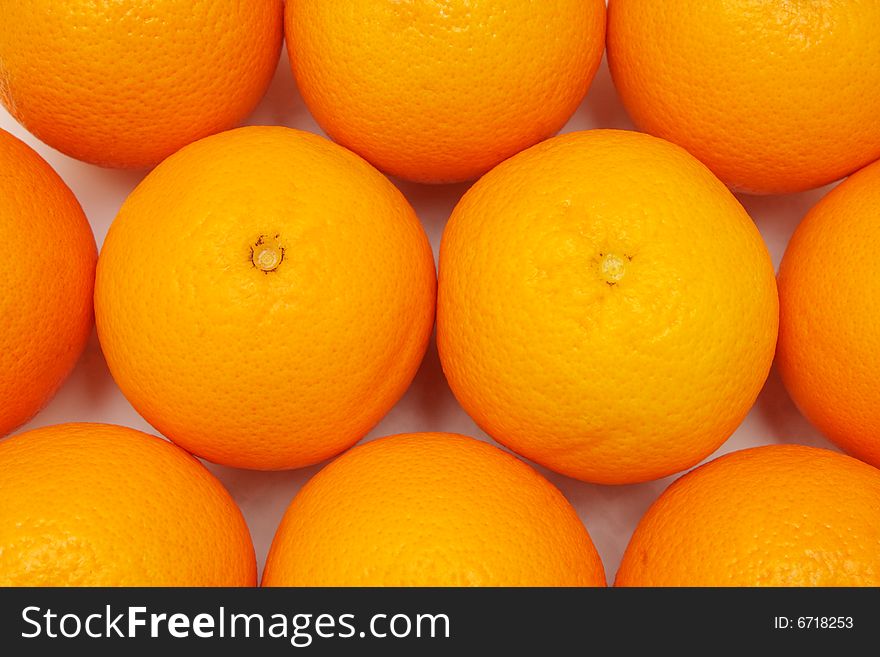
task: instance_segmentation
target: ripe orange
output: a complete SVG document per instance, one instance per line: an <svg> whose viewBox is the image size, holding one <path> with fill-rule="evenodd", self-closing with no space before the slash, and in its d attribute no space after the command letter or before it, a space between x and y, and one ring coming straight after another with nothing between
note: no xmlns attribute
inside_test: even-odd
<svg viewBox="0 0 880 657"><path fill-rule="evenodd" d="M280 469L307 466L339 453L365 435L405 392L420 363L432 332L436 280L431 246L411 206L388 180L359 157L319 136L281 127L250 127L219 134L192 144L163 162L130 195L110 229L99 259L96 289L96 314L99 337L112 374L129 401L154 426L184 448L219 464L259 469Z"/></svg>
<svg viewBox="0 0 880 657"><path fill-rule="evenodd" d="M91 0L22 0L4 3L0 16L0 100L17 120L45 143L75 158L105 166L139 168L153 165L191 141L236 125L250 113L261 98L277 66L282 40L282 0L234 0L220 3L185 0L116 0L108 3Z"/></svg>
<svg viewBox="0 0 880 657"><path fill-rule="evenodd" d="M596 483L631 483L665 476L696 464L723 443L747 414L768 374L776 341L778 310L773 268L760 234L737 200L704 166L677 146L641 133L601 130L562 135L505 161L473 186L456 206L443 235L440 256L437 340L444 372L461 405L487 433L517 453L564 474Z"/></svg>
<svg viewBox="0 0 880 657"><path fill-rule="evenodd" d="M879 586L880 578L880 471L852 458L826 450L796 445L772 445L738 451L721 457L681 477L664 492L642 518L626 550L614 584L618 586Z"/></svg>
<svg viewBox="0 0 880 657"><path fill-rule="evenodd" d="M4 257L0 261L0 279L3 287L0 302L0 436L7 434L36 414L53 395L73 368L86 344L92 325L92 300L97 252L90 226L74 195L52 168L32 149L5 131L0 130L0 243L6 245Z"/></svg>
<svg viewBox="0 0 880 657"><path fill-rule="evenodd" d="M358 446L324 468L298 494L286 512L272 544L263 575L263 586L605 586L604 569L590 538L571 505L555 487L526 464L486 443L454 434L426 433L396 435Z"/></svg>
<svg viewBox="0 0 880 657"><path fill-rule="evenodd" d="M221 483L195 459L165 441L125 427L97 424L65 424L29 431L0 443L0 557L0 586L253 586L256 578L254 551L244 518Z"/></svg>
<svg viewBox="0 0 880 657"><path fill-rule="evenodd" d="M880 335L880 265L875 251L880 235L878 212L880 205L880 163L876 163L852 176L828 194L807 214L790 241L779 270L780 316L778 367L789 393L804 415L828 437L854 456L880 467Z"/></svg>
<svg viewBox="0 0 880 657"><path fill-rule="evenodd" d="M558 132L583 98L598 67L604 47L605 7L603 0L555 0L551 2L436 0L349 0L342 5L324 0L298 0L286 3L285 28L290 59L303 99L322 128L334 139L392 175L421 182L447 182L473 179L508 157Z"/></svg>
<svg viewBox="0 0 880 657"><path fill-rule="evenodd" d="M701 4L688 0L610 0L608 8L608 60L617 89L633 120L641 129L684 146L733 188L760 193L794 192L830 183L880 157L880 49L876 38L880 19L880 2L731 0Z"/></svg>

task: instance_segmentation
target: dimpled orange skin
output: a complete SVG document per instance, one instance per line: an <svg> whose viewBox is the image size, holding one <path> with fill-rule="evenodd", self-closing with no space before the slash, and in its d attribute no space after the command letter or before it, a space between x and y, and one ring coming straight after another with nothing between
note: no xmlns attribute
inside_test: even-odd
<svg viewBox="0 0 880 657"><path fill-rule="evenodd" d="M502 163L469 190L453 212L443 236L440 253L437 340L443 369L456 398L484 431L519 454L568 476L597 483L624 484L659 478L694 465L720 446L742 421L759 393L773 359L779 309L771 260L755 225L730 192L700 163L677 146L640 133L598 130L563 135L538 145Z"/></svg>
<svg viewBox="0 0 880 657"><path fill-rule="evenodd" d="M877 261L876 247L880 233L877 222L880 205L880 163L875 163L850 177L829 193L808 213L791 238L779 269L780 313L780 331L777 361L779 370L790 395L803 414L829 438L849 453L880 468L880 360L880 336L876 328L880 322L880 265Z"/></svg>
<svg viewBox="0 0 880 657"><path fill-rule="evenodd" d="M193 140L236 126L255 108L272 78L279 58L282 38L282 0L227 0L221 3L204 0L117 0L108 3L91 0L0 0L0 101L19 122L44 142L72 157L108 167L135 168L150 167Z"/></svg>
<svg viewBox="0 0 880 657"><path fill-rule="evenodd" d="M615 586L880 586L880 471L852 458L827 450L795 445L771 445L729 453L681 477L664 492L642 518L626 550L615 580Z"/></svg>
<svg viewBox="0 0 880 657"><path fill-rule="evenodd" d="M285 469L314 464L342 451L364 436L402 396L419 367L433 327L436 279L432 251L417 216L400 192L381 174L356 155L319 136L281 127L248 127L216 135L190 145L162 163L130 195L110 229L100 255L96 287L96 315L99 338L114 379L134 407L157 429L187 450L214 462L253 469Z"/></svg>
<svg viewBox="0 0 880 657"><path fill-rule="evenodd" d="M289 57L302 96L317 122L333 139L355 151L389 174L420 182L448 182L474 179L507 157L559 131L581 102L599 65L604 48L605 8L603 0L555 0L551 2L523 2L519 0L407 0L350 0L345 3L330 3L323 0L293 0L286 2L285 27Z"/></svg>
<svg viewBox="0 0 880 657"><path fill-rule="evenodd" d="M164 440L130 429L109 424L61 424L30 431L0 442L0 500L0 586L254 586L256 579L256 563L249 532L241 513L221 483L193 457Z"/></svg>
<svg viewBox="0 0 880 657"><path fill-rule="evenodd" d="M555 487L525 463L491 445L457 434L421 433L386 437L352 449L321 470L296 496L284 516L272 544L263 575L262 586L605 586L604 568L588 534L571 505Z"/></svg>
<svg viewBox="0 0 880 657"><path fill-rule="evenodd" d="M705 163L726 183L736 189L754 193L788 193L817 187L842 177L880 157L880 51L876 32L880 21L880 2L839 0L732 0L698 3L687 0L610 0L608 7L608 60L617 90L632 119L641 129L680 144Z"/></svg>
<svg viewBox="0 0 880 657"><path fill-rule="evenodd" d="M97 252L90 226L76 198L59 176L34 150L7 132L0 130L0 240L8 247L0 263L0 281L4 282L0 302L0 436L7 434L37 413L54 394L73 368L86 345L93 323L92 300Z"/></svg>

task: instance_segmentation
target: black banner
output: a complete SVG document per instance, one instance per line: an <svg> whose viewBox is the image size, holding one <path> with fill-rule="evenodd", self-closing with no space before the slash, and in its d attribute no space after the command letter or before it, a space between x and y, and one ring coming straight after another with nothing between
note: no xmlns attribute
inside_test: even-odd
<svg viewBox="0 0 880 657"><path fill-rule="evenodd" d="M225 644L262 655L306 654L351 654L365 650L393 654L449 654L454 650L490 647L493 651L574 650L587 655L604 645L633 651L648 645L654 650L703 649L710 652L733 647L760 649L827 646L836 650L865 645L880 638L880 589L237 589L0 589L0 644L5 655L18 655L34 649L54 653L68 647L90 651L86 654L118 654L129 646L146 646L162 650L163 655L192 654L195 648L215 649Z"/></svg>

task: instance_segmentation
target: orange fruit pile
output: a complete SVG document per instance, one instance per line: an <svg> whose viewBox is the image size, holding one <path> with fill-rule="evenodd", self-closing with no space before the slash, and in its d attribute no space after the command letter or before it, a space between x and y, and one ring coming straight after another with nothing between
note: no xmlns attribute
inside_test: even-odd
<svg viewBox="0 0 880 657"><path fill-rule="evenodd" d="M786 193L817 187L841 178L880 157L880 50L877 46L880 3L830 0L799 2L728 0L722 3L697 3L687 0L608 0L608 60L618 93L638 128L684 146L729 185L740 190L759 193Z"/></svg>
<svg viewBox="0 0 880 657"><path fill-rule="evenodd" d="M254 586L256 574L254 551L245 521L226 489L197 460L167 442L125 427L97 424L65 424L23 433L0 443L0 557L0 586Z"/></svg>
<svg viewBox="0 0 880 657"><path fill-rule="evenodd" d="M26 0L4 3L0 16L0 101L18 121L41 140L72 157L108 167L142 168L154 165L183 146L201 137L234 127L252 111L264 93L275 70L282 42L282 0L239 0L221 3L165 0L98 2L91 0Z"/></svg>
<svg viewBox="0 0 880 657"><path fill-rule="evenodd" d="M754 405L775 357L790 396L808 419L851 456L795 445L770 445L727 454L682 476L655 501L633 533L616 578L617 586L880 585L880 269L872 251L880 236L880 2L733 0L711 4L674 0L517 0L236 0L228 2L173 0L12 0L0 3L0 105L36 139L76 159L106 167L152 168L123 202L98 255L90 224L72 191L34 150L0 129L0 428L1 439L34 417L68 376L89 339L93 319L109 371L127 401L168 441L115 425L61 423L0 441L0 585L256 586L257 559L245 519L227 490L195 457L238 468L281 471L331 461L297 493L277 529L261 579L264 586L606 586L604 564L576 510L555 486L519 457L578 480L603 484L643 483L696 467L734 433ZM477 425L515 455L473 438L447 433L404 433L355 447L405 395L429 346L436 313L439 360L452 393ZM733 192L786 193L816 188L852 174L809 211L788 245L776 280L768 246ZM274 79L284 37L302 104L331 139L281 126L239 127ZM426 184L478 180L459 198L443 231L437 272L429 238L413 207L387 176ZM611 81L640 132L598 129L553 136L565 127L606 121ZM443 389L426 385L417 410L434 421ZM583 104L605 50L611 74ZM55 154L64 174L85 170ZM763 442L798 440L779 431ZM422 199L427 188L403 187Z"/></svg>
<svg viewBox="0 0 880 657"><path fill-rule="evenodd" d="M652 137L624 131L589 131L556 137L507 160L475 184L455 207L443 236L439 263L438 344L444 372L460 404L489 435L520 454L568 476L599 483L631 483L665 476L696 464L726 440L749 411L768 373L775 348L778 314L776 289L770 257L754 224L735 198L703 165L680 148Z"/></svg>
<svg viewBox="0 0 880 657"><path fill-rule="evenodd" d="M796 445L770 445L727 454L683 476L665 491L642 518L625 552L614 584L623 586L880 586L880 523L876 517L880 502L880 471L855 459L826 450Z"/></svg>
<svg viewBox="0 0 880 657"><path fill-rule="evenodd" d="M780 325L778 366L788 391L802 412L828 437L852 455L880 468L880 332L880 267L874 250L880 238L878 211L880 207L880 164L875 163L852 176L828 194L805 216L790 241L779 269Z"/></svg>
<svg viewBox="0 0 880 657"><path fill-rule="evenodd" d="M386 173L421 182L448 182L474 179L506 158L559 131L582 100L599 65L604 48L605 6L603 0L560 0L524 3L517 0L497 0L490 2L415 0L404 4L395 0L350 0L343 6L323 0L299 0L286 3L285 30L290 61L303 99L320 125L334 140L355 151Z"/></svg>
<svg viewBox="0 0 880 657"><path fill-rule="evenodd" d="M604 569L592 542L573 508L556 488L526 464L490 445L460 435L423 433L391 436L354 448L323 469L298 494L286 512L271 547L263 577L263 586L605 586Z"/></svg>
<svg viewBox="0 0 880 657"><path fill-rule="evenodd" d="M73 368L85 346L92 327L92 299L97 255L95 243L88 221L72 192L48 164L28 146L5 131L0 130L0 243L7 245L5 256L0 261L0 279L3 289L0 297L0 438L35 415L52 396Z"/></svg>
<svg viewBox="0 0 880 657"><path fill-rule="evenodd" d="M284 469L314 464L338 453L364 436L404 393L422 360L434 322L435 270L429 242L409 203L388 180L352 153L317 136L281 127L248 127L206 138L179 151L151 172L126 201L109 230L100 255L95 293L98 334L112 376L131 403L150 423L185 449L217 463L257 469Z"/></svg>

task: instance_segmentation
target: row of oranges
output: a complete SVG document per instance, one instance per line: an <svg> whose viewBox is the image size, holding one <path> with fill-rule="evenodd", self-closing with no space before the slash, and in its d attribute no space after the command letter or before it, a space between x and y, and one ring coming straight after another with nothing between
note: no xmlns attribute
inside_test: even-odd
<svg viewBox="0 0 880 657"><path fill-rule="evenodd" d="M781 0L692 3L685 0L609 0L593 0L445 2L377 0L350 0L343 8L323 0L234 0L222 3L175 0L129 0L97 6L88 0L32 0L4 5L0 20L0 101L38 138L73 157L105 166L140 168L154 165L189 142L237 125L257 104L272 77L284 36L301 95L324 131L391 175L427 183L474 179L508 157L559 131L581 101L598 67L606 44L615 85L638 127L686 147L731 187L759 193L782 193L817 187L838 179L880 157L876 109L880 103L880 70L875 42L880 9L875 2L785 2Z"/></svg>
<svg viewBox="0 0 880 657"><path fill-rule="evenodd" d="M91 59L73 76L46 54L56 85L36 84L35 57L48 33L58 52L85 52L77 27L104 34L108 17L69 0L59 13L36 1L8 9L0 45L0 96L14 115L44 140L78 157L107 165L143 166L165 158L125 201L96 260L94 241L77 201L45 162L13 137L0 132L1 207L11 243L25 245L3 263L8 284L0 432L7 433L40 409L74 364L91 327L93 288L99 338L113 376L131 403L150 423L187 451L219 463L259 469L297 468L335 456L361 438L403 394L425 353L437 308L438 344L445 374L460 403L489 434L516 452L561 473L602 484L644 481L690 468L717 448L743 420L768 374L780 328L779 365L796 402L822 430L853 454L877 466L873 338L862 327L879 313L871 256L872 211L880 197L880 165L869 167L837 188L810 213L788 248L777 286L769 256L751 220L724 184L757 191L799 190L833 180L880 156L880 145L865 120L879 105L861 51L810 72L809 85L856 65L851 101L832 122L815 103L783 113L800 130L780 140L753 90L718 116L712 63L734 64L744 51L710 47L702 20L741 32L782 59L794 101L808 81L797 76L880 13L866 4L794 10L785 3L732 3L710 16L678 3L610 2L608 53L621 96L642 128L687 147L637 133L593 130L534 143L558 130L585 93L602 53L606 11L602 2L462 4L359 2L348 8L307 0L287 2L285 16L292 63L306 103L330 135L388 173L423 181L459 180L486 173L458 203L444 233L437 284L430 247L412 208L388 180L353 152L313 135L276 127L233 130L197 139L237 123L262 94L281 44L281 3L148 3L110 17L114 39L136 36L140 66L145 44L185 45L160 39L169 25L192 29L224 54L205 71L203 56L125 71L124 83L145 75L151 82L133 110L113 85L125 60ZM294 501L279 531L263 577L266 584L602 584L605 574L587 533L558 491L515 458L461 437L422 435L387 439L347 453L319 474ZM220 485L179 449L120 428L69 425L11 439L0 446L4 493L19 501L5 520L4 572L11 583L254 583L253 550L240 515ZM660 499L637 530L618 576L618 583L873 583L877 576L879 472L848 457L791 446L728 456L683 478ZM759 516L788 529L762 536L758 547L744 539ZM377 60L373 39L386 39L398 55ZM82 524L103 523L97 543ZM680 64L679 47L699 56ZM159 554L176 544L171 563ZM349 37L364 22L365 38Z"/></svg>

